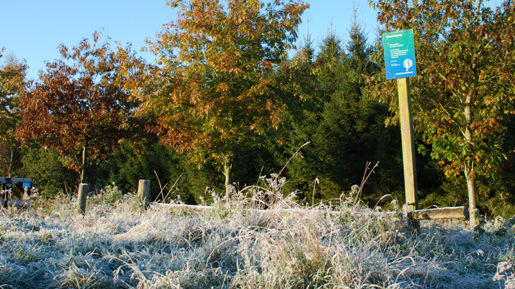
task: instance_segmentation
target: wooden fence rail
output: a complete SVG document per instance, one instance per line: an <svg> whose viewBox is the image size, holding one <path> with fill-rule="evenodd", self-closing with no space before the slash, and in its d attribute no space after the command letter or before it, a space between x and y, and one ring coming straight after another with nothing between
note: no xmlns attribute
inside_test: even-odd
<svg viewBox="0 0 515 289"><path fill-rule="evenodd" d="M173 209L182 210L186 212L203 212L208 211L214 208L210 206L200 205L176 204L161 203L157 202L153 202L152 205L157 206L165 207ZM309 209L297 208L287 208L279 210L280 212L291 213L308 213L313 211ZM276 213L278 210L271 209L243 209L243 211L248 212L263 213L261 214ZM327 209L317 210L317 212L334 215L340 214L340 212Z"/></svg>
<svg viewBox="0 0 515 289"><path fill-rule="evenodd" d="M442 208L419 210L408 212L407 215L408 220L433 220L456 219L468 219L468 211L466 207L451 207L449 208ZM210 206L193 205L179 204L170 204L153 202L152 205L159 206L164 206L170 208L181 210L188 212L203 211L210 210L213 208ZM308 209L294 208L296 209L286 209L280 210L285 212L300 213L305 213L311 211ZM249 211L261 213L266 213L273 210L251 209L245 209L245 211ZM335 215L340 214L339 211L326 210L322 210L322 212Z"/></svg>
<svg viewBox="0 0 515 289"><path fill-rule="evenodd" d="M407 216L409 220L431 220L454 219L468 219L469 215L468 211L466 207L460 206L462 207L450 207L429 209L419 210L408 212Z"/></svg>
<svg viewBox="0 0 515 289"><path fill-rule="evenodd" d="M430 220L457 219L469 219L469 214L466 207L448 207L446 208L441 208L418 210L412 211L407 213L407 217L409 221ZM145 210L150 206L151 195L150 188L150 180L140 179L138 185L137 195L141 203L141 208ZM209 206L178 204L173 204L155 203L155 202L151 205L164 206L179 209L189 212L210 210L213 208ZM87 196L89 192L88 184L83 183L79 185L78 200L78 212L84 215L86 211ZM309 210L296 208L294 209L286 209L280 210L285 212L304 213L309 212ZM245 209L248 211L257 212L267 214L273 212L273 210ZM323 210L324 213L333 214L339 214L339 211Z"/></svg>

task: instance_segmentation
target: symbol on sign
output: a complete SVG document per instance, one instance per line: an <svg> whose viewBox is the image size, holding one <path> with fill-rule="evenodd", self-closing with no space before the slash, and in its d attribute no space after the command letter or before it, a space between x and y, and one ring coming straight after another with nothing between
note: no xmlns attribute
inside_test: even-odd
<svg viewBox="0 0 515 289"><path fill-rule="evenodd" d="M410 59L406 59L405 61L404 59L403 66L405 69L406 67L406 73L413 65L413 61Z"/></svg>

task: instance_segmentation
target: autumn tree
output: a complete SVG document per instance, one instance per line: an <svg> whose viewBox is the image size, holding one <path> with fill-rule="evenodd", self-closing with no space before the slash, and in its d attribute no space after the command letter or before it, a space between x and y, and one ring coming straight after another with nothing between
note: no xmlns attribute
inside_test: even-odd
<svg viewBox="0 0 515 289"><path fill-rule="evenodd" d="M126 78L128 59L135 56L129 50L120 48L116 51L111 50L109 40L103 41L100 33L95 33L91 40L83 39L78 46L71 48L61 45L59 49L61 59L46 63L46 71L40 72L39 78L34 87L21 94L20 103L23 110L23 117L22 124L18 132L18 138L24 141L36 140L45 146L55 148L66 160L67 165L80 173L80 182L84 181L87 158L105 157L113 148L117 147L121 139L128 137L129 130L135 126L130 115L132 110L136 109L136 102L130 101L128 92L124 85L130 80Z"/></svg>
<svg viewBox="0 0 515 289"><path fill-rule="evenodd" d="M162 136L163 142L172 146L181 152L187 152L190 161L200 164L212 161L224 174L226 189L229 184L231 167L235 152L240 145L255 146L259 144L258 138L270 129L278 128L281 123L281 114L285 109L285 105L274 89L276 84L270 74L292 46L297 36L297 28L301 20L301 15L308 5L300 1L278 0L265 2L258 0L231 0L227 1L211 0L172 0L167 4L178 11L177 20L165 25L165 29L158 36L156 42L150 44L150 49L156 54L159 67L152 82L157 86L153 94L142 94L143 108L158 115L159 132Z"/></svg>
<svg viewBox="0 0 515 289"><path fill-rule="evenodd" d="M0 146L2 150L1 157L1 164L0 171L7 173L8 176L11 176L12 165L16 146L14 133L16 126L19 122L21 113L17 103L19 93L24 88L27 66L11 55L6 58L4 62L0 67ZM2 53L4 49L0 49L0 59L4 61Z"/></svg>
<svg viewBox="0 0 515 289"><path fill-rule="evenodd" d="M385 25L386 32L413 28L415 37L415 46L419 76L412 78L412 92L415 123L418 131L429 146L431 156L440 163L448 177L465 176L467 184L471 224L475 225L476 207L476 178L486 176L494 176L505 157L506 152L501 148L507 127L508 116L515 114L514 100L515 66L515 4L511 1L506 1L495 11L486 7L481 0L454 1L450 0L440 1L421 0L410 3L404 0L380 0L370 2L379 11L378 20ZM397 110L394 84L385 85L384 76L380 76L382 84L375 87L376 94L391 102L392 109Z"/></svg>

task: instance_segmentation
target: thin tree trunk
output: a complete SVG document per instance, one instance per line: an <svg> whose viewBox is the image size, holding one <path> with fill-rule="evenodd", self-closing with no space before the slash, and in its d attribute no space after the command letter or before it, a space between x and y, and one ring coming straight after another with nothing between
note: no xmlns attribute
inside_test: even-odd
<svg viewBox="0 0 515 289"><path fill-rule="evenodd" d="M465 168L465 174L467 182L468 197L469 205L469 215L470 221L469 225L473 228L477 225L477 210L476 205L475 184L475 178L474 174L473 169L467 168Z"/></svg>
<svg viewBox="0 0 515 289"><path fill-rule="evenodd" d="M225 178L225 187L226 193L225 197L228 198L230 193L229 184L230 186L230 173L232 166L230 163L230 161L227 157L224 161L223 168L223 174Z"/></svg>
<svg viewBox="0 0 515 289"><path fill-rule="evenodd" d="M81 174L80 172L80 183L84 183L86 167L86 156L87 142L85 139L84 142L82 153Z"/></svg>
<svg viewBox="0 0 515 289"><path fill-rule="evenodd" d="M473 161L470 155L466 161L464 171L467 182L467 189L468 193L469 205L470 226L474 228L477 224L476 196L475 193L475 177L474 166ZM466 122L465 133L465 140L468 146L473 146L473 138L472 131L470 127L472 122L472 108L471 110L472 93L472 89L467 95L464 107L464 114Z"/></svg>
<svg viewBox="0 0 515 289"><path fill-rule="evenodd" d="M11 173L14 155L14 149L11 149L10 154L10 160L8 166L8 177L11 177Z"/></svg>

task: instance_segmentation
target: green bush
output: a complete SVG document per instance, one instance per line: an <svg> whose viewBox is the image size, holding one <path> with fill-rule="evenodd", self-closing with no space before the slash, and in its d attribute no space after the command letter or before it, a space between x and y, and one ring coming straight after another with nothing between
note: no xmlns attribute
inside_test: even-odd
<svg viewBox="0 0 515 289"><path fill-rule="evenodd" d="M21 158L21 167L16 173L16 177L22 177L31 178L40 195L46 198L55 196L58 192L64 192L68 193L73 187L78 178L77 173L65 167L58 154L55 150L42 148L42 147L37 146L28 148Z"/></svg>
<svg viewBox="0 0 515 289"><path fill-rule="evenodd" d="M212 183L213 179L208 177L214 175L205 173L207 169L201 170L194 168L186 162L184 157L180 155L170 147L159 144L157 140L139 143L128 141L124 141L117 150L112 153L105 163L97 170L104 175L103 181L99 175L97 181L106 184L110 184L114 183L124 192L133 192L137 190L139 179L147 179L151 181L151 186L152 200L156 199L160 200L168 195L168 198L179 199L187 203L194 204L198 203L208 184Z"/></svg>

